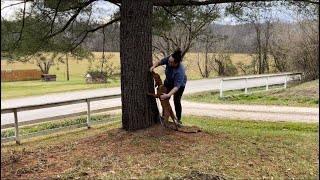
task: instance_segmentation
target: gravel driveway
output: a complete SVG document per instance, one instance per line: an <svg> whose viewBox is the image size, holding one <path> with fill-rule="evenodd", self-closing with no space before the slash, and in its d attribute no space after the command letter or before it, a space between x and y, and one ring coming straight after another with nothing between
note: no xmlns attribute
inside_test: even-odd
<svg viewBox="0 0 320 180"><path fill-rule="evenodd" d="M249 120L276 121L298 122L315 123L319 123L319 108L301 107L274 106L255 105L233 104L217 104L201 103L182 101L183 111L183 115L190 115L205 116L227 118L231 118Z"/></svg>

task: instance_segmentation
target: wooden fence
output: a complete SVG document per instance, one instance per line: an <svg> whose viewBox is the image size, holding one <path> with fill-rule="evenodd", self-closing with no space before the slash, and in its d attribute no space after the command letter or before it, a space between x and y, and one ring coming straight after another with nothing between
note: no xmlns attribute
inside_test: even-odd
<svg viewBox="0 0 320 180"><path fill-rule="evenodd" d="M1 73L1 81L16 81L33 80L41 80L41 78L42 72L40 70L36 69L31 69L29 70L2 70Z"/></svg>

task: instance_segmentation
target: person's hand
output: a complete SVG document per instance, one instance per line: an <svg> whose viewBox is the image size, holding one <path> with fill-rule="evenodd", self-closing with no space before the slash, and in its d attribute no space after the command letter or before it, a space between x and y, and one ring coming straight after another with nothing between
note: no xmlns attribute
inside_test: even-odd
<svg viewBox="0 0 320 180"><path fill-rule="evenodd" d="M160 97L160 100L164 100L170 98L170 95L168 94L163 93Z"/></svg>
<svg viewBox="0 0 320 180"><path fill-rule="evenodd" d="M152 67L151 66L149 70L151 71L149 72L153 72L154 68L153 66Z"/></svg>

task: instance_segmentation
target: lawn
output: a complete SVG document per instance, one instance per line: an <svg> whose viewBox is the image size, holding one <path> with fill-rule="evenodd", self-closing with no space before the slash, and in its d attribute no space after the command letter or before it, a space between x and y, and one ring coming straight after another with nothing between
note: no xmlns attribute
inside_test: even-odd
<svg viewBox="0 0 320 180"><path fill-rule="evenodd" d="M256 93L245 95L243 94L243 90L241 91L237 90L224 92L224 98L220 98L218 91L197 93L195 94L185 95L182 99L189 101L203 102L212 103L217 103L250 104L273 105L298 106L315 107L319 107L319 80L320 79L316 80L300 84L301 85L293 85L289 88L285 89L266 91L262 93ZM258 88L250 90L254 91Z"/></svg>
<svg viewBox="0 0 320 180"><path fill-rule="evenodd" d="M82 128L70 131L53 134L25 140L19 146L12 143L1 144L1 179L161 179L212 179L217 178L234 179L319 179L319 129L319 124L314 124L236 120L189 116L183 118L186 126L196 126L202 129L202 132L191 134L182 133L168 129L158 125L146 129L133 132L128 132L121 129L121 122L119 121L94 126L90 129Z"/></svg>
<svg viewBox="0 0 320 180"><path fill-rule="evenodd" d="M34 81L3 82L1 82L1 98L6 99L29 96L71 91L115 87L120 86L120 78L116 81L111 80L107 83L103 84L85 84L85 76L87 71L90 64L87 60L77 60L71 57L69 59L70 75L70 79L68 82L66 79L66 65L62 63L57 64L51 68L50 73L57 75L57 82L41 82L40 80ZM195 58L196 54L190 53L185 56L184 63L187 67L187 71L188 79L201 79ZM1 61L1 70L10 69L14 70L19 69L35 69L39 68L34 64L30 63L8 63L4 60ZM240 61L249 62L251 57L245 54L231 54L232 61L236 62ZM120 68L120 54L117 52L113 53L108 53L114 56L108 61L113 64L116 68ZM95 52L94 54L96 59L93 66L94 67L98 64L98 60L102 57L102 53ZM164 68L156 68L156 72L160 74L163 79L164 77ZM215 74L211 74L210 78L215 77Z"/></svg>

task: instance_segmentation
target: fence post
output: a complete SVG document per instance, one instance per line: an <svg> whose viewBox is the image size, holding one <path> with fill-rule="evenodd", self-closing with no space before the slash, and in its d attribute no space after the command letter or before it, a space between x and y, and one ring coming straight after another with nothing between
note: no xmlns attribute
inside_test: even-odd
<svg viewBox="0 0 320 180"><path fill-rule="evenodd" d="M248 78L246 78L245 81L245 94L249 93L248 92Z"/></svg>
<svg viewBox="0 0 320 180"><path fill-rule="evenodd" d="M287 73L285 76L284 84L284 88L287 88Z"/></svg>
<svg viewBox="0 0 320 180"><path fill-rule="evenodd" d="M224 97L223 96L223 79L221 77L220 84L220 98Z"/></svg>
<svg viewBox="0 0 320 180"><path fill-rule="evenodd" d="M299 74L300 82L301 84L302 78L302 73Z"/></svg>
<svg viewBox="0 0 320 180"><path fill-rule="evenodd" d="M270 90L269 89L269 76L267 76L266 83L266 91Z"/></svg>
<svg viewBox="0 0 320 180"><path fill-rule="evenodd" d="M91 128L90 117L90 100L89 99L85 100L87 101L87 125L88 129Z"/></svg>
<svg viewBox="0 0 320 180"><path fill-rule="evenodd" d="M18 122L17 109L14 109L14 119L15 133L15 139L17 144L20 144L19 131Z"/></svg>

